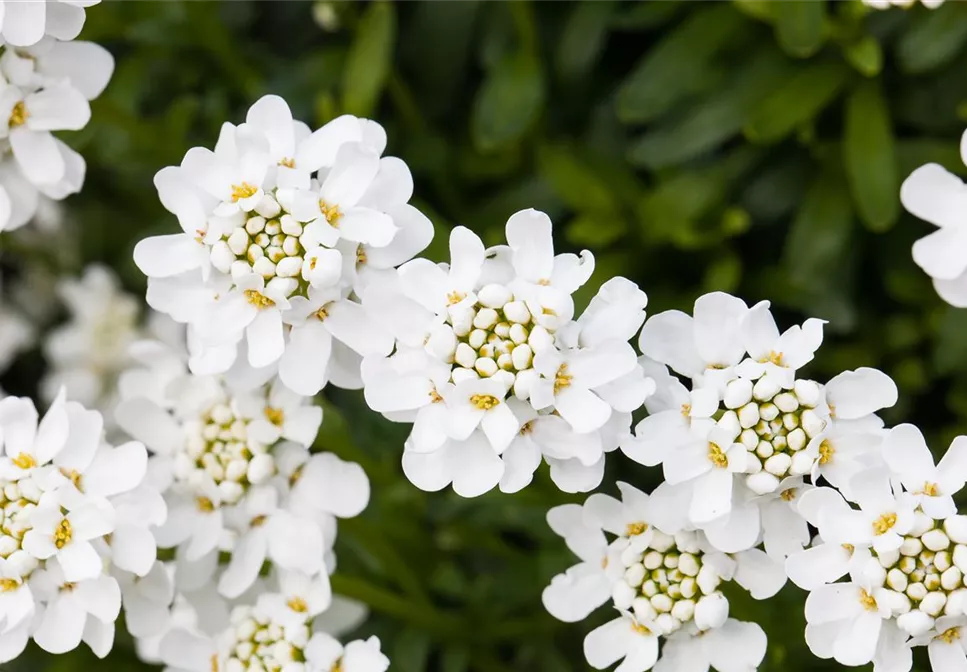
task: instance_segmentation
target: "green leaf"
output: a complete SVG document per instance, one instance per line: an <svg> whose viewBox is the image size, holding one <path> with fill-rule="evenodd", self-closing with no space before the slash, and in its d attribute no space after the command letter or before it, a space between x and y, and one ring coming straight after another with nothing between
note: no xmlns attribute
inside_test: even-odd
<svg viewBox="0 0 967 672"><path fill-rule="evenodd" d="M424 672L428 669L429 658L431 650L431 641L427 633L409 627L396 635L391 657L394 670L401 672Z"/></svg>
<svg viewBox="0 0 967 672"><path fill-rule="evenodd" d="M618 215L596 214L583 214L574 218L567 226L565 230L565 236L568 241L576 246L600 249L606 247L621 238L627 230L627 222Z"/></svg>
<svg viewBox="0 0 967 672"><path fill-rule="evenodd" d="M748 20L727 4L723 3L694 11L691 16L644 56L618 90L616 102L618 116L625 124L650 121L670 109L673 105L697 90L700 83L707 81L710 61L728 42L740 42L744 37L750 24Z"/></svg>
<svg viewBox="0 0 967 672"><path fill-rule="evenodd" d="M586 75L594 65L601 53L606 41L610 21L615 9L615 4L607 0L601 0L594 2L576 3L565 25L558 43L556 62L558 72L564 80L578 79Z"/></svg>
<svg viewBox="0 0 967 672"><path fill-rule="evenodd" d="M540 65L535 56L525 51L518 51L502 58L488 74L475 100L471 122L472 138L480 151L491 151L519 142L541 114L545 97L544 80Z"/></svg>
<svg viewBox="0 0 967 672"><path fill-rule="evenodd" d="M824 32L826 16L826 3L813 0L788 0L774 4L775 27L779 44L783 50L794 57L805 58L813 55L820 49L825 38Z"/></svg>
<svg viewBox="0 0 967 672"><path fill-rule="evenodd" d="M896 45L896 54L900 69L911 74L924 73L938 68L950 62L959 54L967 40L967 14L959 3L951 2L933 11L922 13L906 32L901 36Z"/></svg>
<svg viewBox="0 0 967 672"><path fill-rule="evenodd" d="M813 181L803 200L786 239L783 265L792 284L801 287L811 287L818 281L828 278L839 264L848 249L852 228L852 210L849 197L839 170L826 169Z"/></svg>
<svg viewBox="0 0 967 672"><path fill-rule="evenodd" d="M825 61L812 64L798 72L767 97L756 107L744 129L746 136L753 142L766 143L775 142L782 139L799 127L812 119L834 99L849 76L849 69L840 61Z"/></svg>
<svg viewBox="0 0 967 672"><path fill-rule="evenodd" d="M710 151L741 131L752 109L762 97L789 75L790 67L774 48L756 53L747 67L741 69L723 88L712 93L703 104L697 105L682 117L665 126L660 126L634 141L628 151L628 161L635 165L656 169L684 162Z"/></svg>
<svg viewBox="0 0 967 672"><path fill-rule="evenodd" d="M881 71L883 66L883 52L879 42L872 36L866 36L844 48L844 54L852 66L864 76L871 77L878 75Z"/></svg>
<svg viewBox="0 0 967 672"><path fill-rule="evenodd" d="M861 219L871 230L882 232L893 226L899 215L899 183L895 145L889 113L887 105L877 84L873 82L865 82L849 96L846 106L845 135L843 144L844 164L851 192Z"/></svg>
<svg viewBox="0 0 967 672"><path fill-rule="evenodd" d="M543 146L538 155L540 173L550 184L562 201L578 212L612 213L617 210L615 199L608 185L567 146Z"/></svg>
<svg viewBox="0 0 967 672"><path fill-rule="evenodd" d="M343 108L345 112L361 116L372 116L388 76L396 37L396 21L395 8L391 2L376 2L368 6L360 20L356 35L349 52L343 76Z"/></svg>

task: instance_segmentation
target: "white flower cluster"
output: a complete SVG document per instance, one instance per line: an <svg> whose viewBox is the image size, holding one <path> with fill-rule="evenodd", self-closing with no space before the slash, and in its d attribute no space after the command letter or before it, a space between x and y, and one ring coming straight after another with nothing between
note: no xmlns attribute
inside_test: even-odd
<svg viewBox="0 0 967 672"><path fill-rule="evenodd" d="M0 456L0 662L6 662L20 655L30 638L47 651L60 654L74 649L83 641L101 658L113 645L115 623L121 607L120 576L147 577L156 559L156 545L149 527L164 520L165 506L156 489L146 483L147 453L142 443L130 442L114 448L103 441L101 414L66 400L62 391L40 421L32 401L12 396L0 400L0 436L3 450Z"/></svg>
<svg viewBox="0 0 967 672"><path fill-rule="evenodd" d="M450 239L451 264L438 265L425 259L412 260L370 286L363 302L373 315L381 315L398 342L391 357L375 354L363 360L362 373L368 405L393 420L414 423L403 457L404 473L421 489L434 491L450 485L460 496L476 496L499 486L503 492L515 492L528 484L543 457L551 466L551 476L561 489L572 492L591 490L602 481L605 453L616 448L621 436L630 432L631 414L653 390L629 342L644 321L647 297L636 285L621 277L607 281L582 315L575 319L572 294L588 280L594 267L591 253L554 255L551 220L542 212L527 210L514 214L505 225L508 244L487 249L474 233L463 227L453 229Z"/></svg>
<svg viewBox="0 0 967 672"><path fill-rule="evenodd" d="M100 95L114 71L113 57L99 45L75 40L85 21L85 7L96 4L98 0L4 0L0 5L0 230L20 227L34 216L41 196L59 200L80 190L85 174L84 159L51 133L59 131L81 130L90 119L89 101Z"/></svg>
<svg viewBox="0 0 967 672"><path fill-rule="evenodd" d="M623 659L620 672L641 672L650 669L673 671L686 669L754 670L766 655L766 635L758 625L729 619L729 602L719 588L722 583L734 580L759 600L773 596L787 580L781 564L756 548L730 556L713 548L703 533L693 529L667 533L651 523L662 504L631 486L620 482L621 502L603 494L590 495L583 506L572 504L557 507L548 512L548 523L582 561L555 578L543 593L543 603L553 616L569 623L581 620L610 599L620 615L588 634L583 645L588 664L602 670ZM659 640L664 640L659 661ZM609 544L606 533L615 537Z"/></svg>
<svg viewBox="0 0 967 672"><path fill-rule="evenodd" d="M916 0L862 0L863 4L869 7L880 10L885 10L894 7L899 7L907 9L916 4ZM935 9L943 4L945 0L921 0L923 6L929 9Z"/></svg>
<svg viewBox="0 0 967 672"><path fill-rule="evenodd" d="M907 672L912 666L911 647L926 645L934 672L967 668L962 635L967 636L967 516L957 514L952 496L963 488L967 475L967 437L957 437L937 466L919 430L911 425L900 425L882 433L880 449L866 454L866 468L852 477L846 488L819 487L802 495L797 508L818 530L819 538L810 549L791 554L785 566L790 579L811 593L806 603L806 640L814 654L852 666L874 662L876 670Z"/></svg>
<svg viewBox="0 0 967 672"><path fill-rule="evenodd" d="M164 168L154 179L164 206L177 217L184 233L143 239L134 250L135 262L149 278L148 304L189 327L192 346L191 371L202 374L225 372L235 364L238 347L245 343L249 367L266 370L265 380L277 373L286 386L302 395L314 395L330 381L345 388L360 388L359 365L363 356L390 353L394 339L360 302L371 282L425 248L434 233L429 220L408 203L414 185L408 167L396 157L380 157L386 145L385 131L375 122L344 115L313 132L293 119L287 104L276 96L266 96L252 106L243 125L224 124L214 151L193 147L178 167Z"/></svg>
<svg viewBox="0 0 967 672"><path fill-rule="evenodd" d="M174 562L157 564L155 587L131 584L132 598L124 604L130 630L137 639L157 641L151 656L179 670L316 670L328 672L335 663L321 664L332 652L328 635L311 635L314 618L330 608L332 599L328 576L336 565L332 549L338 517L357 516L369 501L369 483L362 469L329 453L309 454L322 420L322 409L278 383L240 390L221 375L199 376L188 373L185 354L158 342L142 341L132 345L132 356L141 363L120 375L119 388L122 399L115 412L120 428L143 441L152 452L148 465L149 480L162 491L169 516L153 530L160 548L173 550ZM364 660L384 661L376 642L374 654L367 656L374 644L361 644ZM385 667L360 663L362 672L381 672ZM174 614L179 609L191 615L186 626ZM267 562L271 576L262 577Z"/></svg>

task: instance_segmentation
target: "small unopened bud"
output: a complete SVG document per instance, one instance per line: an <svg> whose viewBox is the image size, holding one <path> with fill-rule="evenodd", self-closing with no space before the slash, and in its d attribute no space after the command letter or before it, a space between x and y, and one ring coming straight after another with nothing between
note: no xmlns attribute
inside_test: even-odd
<svg viewBox="0 0 967 672"><path fill-rule="evenodd" d="M954 542L960 544L967 544L967 515L958 514L945 519L943 527L948 537Z"/></svg>
<svg viewBox="0 0 967 672"><path fill-rule="evenodd" d="M761 472L749 475L746 480L746 485L755 493L760 495L773 492L778 488L780 481L778 477L766 471L759 471Z"/></svg>
<svg viewBox="0 0 967 672"><path fill-rule="evenodd" d="M725 596L720 593L714 593L703 597L696 603L694 614L695 623L700 630L705 630L719 627L724 624L728 617L729 609L729 604Z"/></svg>
<svg viewBox="0 0 967 672"><path fill-rule="evenodd" d="M738 414L741 427L746 428L754 427L760 421L759 408L756 403L748 403L739 409Z"/></svg>
<svg viewBox="0 0 967 672"><path fill-rule="evenodd" d="M739 378L728 383L725 391L723 404L730 409L737 409L749 403L752 399L752 391L753 385L750 380Z"/></svg>
<svg viewBox="0 0 967 672"><path fill-rule="evenodd" d="M941 529L934 529L922 535L922 544L932 551L938 551L943 550L949 547L950 541L946 534Z"/></svg>
<svg viewBox="0 0 967 672"><path fill-rule="evenodd" d="M778 383L768 376L762 376L755 384L753 388L753 397L760 402L771 400L776 394L780 392L781 388Z"/></svg>
<svg viewBox="0 0 967 672"><path fill-rule="evenodd" d="M946 603L946 595L941 592L929 592L921 601L919 605L919 609L931 616L938 616L941 612Z"/></svg>
<svg viewBox="0 0 967 672"><path fill-rule="evenodd" d="M888 572L886 583L894 590L902 592L906 590L908 583L907 576L897 568L893 568Z"/></svg>
<svg viewBox="0 0 967 672"><path fill-rule="evenodd" d="M764 465L764 469L768 472L779 477L786 475L792 462L791 457L785 453L778 453L767 459Z"/></svg>
<svg viewBox="0 0 967 672"><path fill-rule="evenodd" d="M799 409L799 402L795 395L788 392L784 392L775 396L773 402L784 414L789 414Z"/></svg>

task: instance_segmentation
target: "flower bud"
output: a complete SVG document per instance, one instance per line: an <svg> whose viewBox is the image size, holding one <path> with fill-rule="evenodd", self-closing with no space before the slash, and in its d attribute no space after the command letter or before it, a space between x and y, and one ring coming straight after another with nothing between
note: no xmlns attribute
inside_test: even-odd
<svg viewBox="0 0 967 672"><path fill-rule="evenodd" d="M303 226L295 218L288 214L284 214L280 220L280 224L281 232L289 236L299 237L303 232Z"/></svg>
<svg viewBox="0 0 967 672"><path fill-rule="evenodd" d="M877 552L877 557L881 565L886 568L891 568L899 561L900 555L899 550L892 550L888 551Z"/></svg>
<svg viewBox="0 0 967 672"><path fill-rule="evenodd" d="M941 585L945 590L950 591L954 590L961 586L963 578L963 573L956 567L951 567L942 573L941 578Z"/></svg>
<svg viewBox="0 0 967 672"><path fill-rule="evenodd" d="M946 594L936 591L927 594L922 600L919 605L919 609L923 612L935 617L941 613L946 603Z"/></svg>
<svg viewBox="0 0 967 672"><path fill-rule="evenodd" d="M628 567L625 572L624 577L625 581L632 587L636 587L640 586L645 576L645 569L643 565L639 563L635 563Z"/></svg>
<svg viewBox="0 0 967 672"><path fill-rule="evenodd" d="M726 387L723 402L727 409L737 409L749 403L752 399L752 392L753 384L749 379L739 378L728 383Z"/></svg>
<svg viewBox="0 0 967 672"><path fill-rule="evenodd" d="M795 395L788 392L783 392L774 396L773 403L785 414L789 414L799 409L799 402Z"/></svg>
<svg viewBox="0 0 967 672"><path fill-rule="evenodd" d="M490 308L485 308L478 310L473 319L473 326L480 329L489 329L497 323L499 317L496 311Z"/></svg>
<svg viewBox="0 0 967 672"><path fill-rule="evenodd" d="M248 480L254 484L259 484L264 482L270 478L275 472L275 467L274 460L271 455L265 454L259 454L252 457L248 465Z"/></svg>
<svg viewBox="0 0 967 672"><path fill-rule="evenodd" d="M272 278L275 274L275 265L268 257L263 257L256 260L252 266L252 270L265 278Z"/></svg>
<svg viewBox="0 0 967 672"><path fill-rule="evenodd" d="M650 547L662 553L663 553L671 549L675 544L675 537L667 534L657 529L653 529L652 537L649 543Z"/></svg>
<svg viewBox="0 0 967 672"><path fill-rule="evenodd" d="M671 615L678 620L682 622L688 622L694 615L696 605L694 601L687 599L677 601L671 611Z"/></svg>
<svg viewBox="0 0 967 672"><path fill-rule="evenodd" d="M276 267L276 272L279 277L294 277L299 275L303 265L303 260L296 257L286 257L279 262Z"/></svg>
<svg viewBox="0 0 967 672"><path fill-rule="evenodd" d="M250 235L254 236L264 231L266 220L260 216L252 216L246 222L244 228Z"/></svg>
<svg viewBox="0 0 967 672"><path fill-rule="evenodd" d="M777 453L764 462L764 468L767 472L780 477L786 475L792 462L792 458L787 453Z"/></svg>
<svg viewBox="0 0 967 672"><path fill-rule="evenodd" d="M489 377L494 375L500 369L494 359L489 357L480 357L475 359L474 366L475 370L483 377Z"/></svg>
<svg viewBox="0 0 967 672"><path fill-rule="evenodd" d="M244 228L239 228L234 230L227 240L227 245L234 255L241 255L245 254L250 243L249 237Z"/></svg>
<svg viewBox="0 0 967 672"><path fill-rule="evenodd" d="M513 294L509 289L502 285L498 284L488 284L481 288L477 295L478 301L483 307L494 309L500 309L507 303L513 300Z"/></svg>
<svg viewBox="0 0 967 672"><path fill-rule="evenodd" d="M715 593L702 597L697 603L694 610L694 618L696 626L701 630L705 630L722 626L728 618L729 610L729 604L725 596L720 593Z"/></svg>
<svg viewBox="0 0 967 672"><path fill-rule="evenodd" d="M781 388L778 383L774 381L771 377L763 376L755 384L753 388L753 397L760 402L771 400L774 396L780 392Z"/></svg>
<svg viewBox="0 0 967 672"><path fill-rule="evenodd" d="M712 567L708 565L703 565L696 577L696 582L702 592L706 595L712 594L719 586L721 579Z"/></svg>
<svg viewBox="0 0 967 672"><path fill-rule="evenodd" d="M901 545L900 550L901 555L913 557L917 556L924 549L921 540L913 537L905 537Z"/></svg>
<svg viewBox="0 0 967 672"><path fill-rule="evenodd" d="M795 453L792 457L790 472L793 475L802 476L810 473L815 461L811 455L804 451L800 451Z"/></svg>
<svg viewBox="0 0 967 672"><path fill-rule="evenodd" d="M747 477L746 484L754 493L761 495L773 492L778 488L780 481L776 476L766 471L761 471Z"/></svg>
<svg viewBox="0 0 967 672"><path fill-rule="evenodd" d="M514 323L525 325L530 322L531 315L525 303L521 301L511 301L503 305L503 313L508 320Z"/></svg>
<svg viewBox="0 0 967 672"><path fill-rule="evenodd" d="M518 399L525 400L529 398L530 389L539 378L539 374L533 369L528 369L517 373L514 383L514 394Z"/></svg>
<svg viewBox="0 0 967 672"><path fill-rule="evenodd" d="M807 441L806 432L800 427L798 427L791 431L787 436L787 444L790 450L795 451L799 451L805 447Z"/></svg>
<svg viewBox="0 0 967 672"><path fill-rule="evenodd" d="M672 599L667 595L659 593L650 598L651 604L656 611L660 613L666 613L671 611L674 605Z"/></svg>
<svg viewBox="0 0 967 672"><path fill-rule="evenodd" d="M902 615L897 618L897 625L905 632L913 637L918 637L925 634L933 628L934 624L934 619L924 612L917 610L913 610L908 613Z"/></svg>
<svg viewBox="0 0 967 672"><path fill-rule="evenodd" d="M946 518L943 525L945 531L950 540L958 544L967 544L967 515L959 514Z"/></svg>
<svg viewBox="0 0 967 672"><path fill-rule="evenodd" d="M723 413L722 417L717 421L717 425L727 432L730 438L737 437L743 431L737 414L735 411L730 410Z"/></svg>
<svg viewBox="0 0 967 672"><path fill-rule="evenodd" d="M826 423L813 409L807 409L800 414L800 424L809 438L814 437L821 433L826 428Z"/></svg>
<svg viewBox="0 0 967 672"><path fill-rule="evenodd" d="M614 584L612 592L612 597L614 602L614 606L619 609L630 609L636 596L636 590L623 581L619 581Z"/></svg>
<svg viewBox="0 0 967 672"><path fill-rule="evenodd" d="M958 616L967 613L967 589L961 587L951 592L948 596L944 611L947 616Z"/></svg>
<svg viewBox="0 0 967 672"><path fill-rule="evenodd" d="M933 529L926 533L921 537L923 545L933 551L940 551L948 548L950 544L950 540L942 530L938 529Z"/></svg>
<svg viewBox="0 0 967 672"><path fill-rule="evenodd" d="M232 263L236 260L234 254L225 241L220 240L212 246L210 256L212 265L218 270L226 274L230 271Z"/></svg>
<svg viewBox="0 0 967 672"><path fill-rule="evenodd" d="M640 621L653 621L657 615L657 612L651 604L650 600L643 597L638 597L633 601L632 606L635 616Z"/></svg>
<svg viewBox="0 0 967 672"><path fill-rule="evenodd" d="M905 574L897 568L889 569L886 582L888 586L894 590L902 592L906 590L908 583L907 575Z"/></svg>
<svg viewBox="0 0 967 672"><path fill-rule="evenodd" d="M918 601L923 599L929 593L923 583L917 582L909 584L905 592L913 600Z"/></svg>
<svg viewBox="0 0 967 672"><path fill-rule="evenodd" d="M644 555L644 567L649 570L654 570L662 566L663 559L662 554L656 551L650 551Z"/></svg>

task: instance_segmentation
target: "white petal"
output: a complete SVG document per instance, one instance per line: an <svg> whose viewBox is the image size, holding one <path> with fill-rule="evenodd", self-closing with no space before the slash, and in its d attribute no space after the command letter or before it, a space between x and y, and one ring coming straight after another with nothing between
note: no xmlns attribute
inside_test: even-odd
<svg viewBox="0 0 967 672"><path fill-rule="evenodd" d="M199 268L204 261L204 247L186 234L170 234L145 238L137 243L134 249L134 260L139 269L148 277L166 278Z"/></svg>
<svg viewBox="0 0 967 672"><path fill-rule="evenodd" d="M80 130L89 122L91 113L88 101L77 89L66 83L49 86L26 97L25 104L29 113L26 124L27 128L36 132L70 130Z"/></svg>
<svg viewBox="0 0 967 672"><path fill-rule="evenodd" d="M14 46L25 47L34 45L42 39L45 33L46 13L46 2L11 2L6 4L3 25L3 37L5 41Z"/></svg>
<svg viewBox="0 0 967 672"><path fill-rule="evenodd" d="M121 593L117 582L113 577L101 576L92 580L79 582L75 588L77 600L87 613L104 622L114 622L120 613L121 603Z"/></svg>
<svg viewBox="0 0 967 672"><path fill-rule="evenodd" d="M287 512L280 511L271 517L267 523L269 540L269 553L273 561L286 569L295 570L311 575L319 571L322 565L325 546L321 530L308 519L299 518Z"/></svg>
<svg viewBox="0 0 967 672"><path fill-rule="evenodd" d="M144 478L147 468L147 453L143 444L136 442L128 442L114 449L103 448L83 476L85 491L105 497L110 497L134 489Z"/></svg>
<svg viewBox="0 0 967 672"><path fill-rule="evenodd" d="M453 491L463 497L476 497L494 488L499 482L503 474L504 468L503 462L482 434L476 431L467 441L451 443L452 447L448 452L453 478Z"/></svg>
<svg viewBox="0 0 967 672"><path fill-rule="evenodd" d="M771 350L775 347L780 335L774 319L769 309L769 302L763 301L753 307L745 316L743 320L743 336L746 349L752 358L758 360L768 356Z"/></svg>
<svg viewBox="0 0 967 672"><path fill-rule="evenodd" d="M931 669L935 672L967 672L967 655L961 643L957 641L948 644L941 639L935 638L928 644L928 654Z"/></svg>
<svg viewBox="0 0 967 672"><path fill-rule="evenodd" d="M103 562L91 544L85 541L75 541L65 546L58 552L57 557L63 569L65 580L72 582L77 582L97 577L103 570Z"/></svg>
<svg viewBox="0 0 967 672"><path fill-rule="evenodd" d="M237 598L249 588L256 580L267 555L267 535L264 530L252 530L237 539L233 548L231 560L218 581L218 593L230 599Z"/></svg>
<svg viewBox="0 0 967 672"><path fill-rule="evenodd" d="M404 451L402 459L403 472L411 483L422 490L432 492L441 490L451 483L453 477L451 467L451 461L448 454L453 449L449 442L434 452L422 453L409 450Z"/></svg>
<svg viewBox="0 0 967 672"><path fill-rule="evenodd" d="M330 513L339 517L348 518L356 516L366 508L370 494L370 484L365 472L360 465L343 460L331 453L321 453L313 456L303 468L302 477L297 485L293 495L308 503L316 509Z"/></svg>
<svg viewBox="0 0 967 672"><path fill-rule="evenodd" d="M601 568L585 563L572 567L567 573L555 576L542 593L542 602L549 613L559 620L566 622L577 622L582 620L611 598L611 584Z"/></svg>
<svg viewBox="0 0 967 672"><path fill-rule="evenodd" d="M696 348L705 363L723 366L733 365L739 361L746 352L741 336L743 319L749 310L742 300L721 292L714 292L704 295L696 300L693 313L694 317L695 340Z"/></svg>
<svg viewBox="0 0 967 672"><path fill-rule="evenodd" d="M282 159L294 159L295 152L293 122L291 112L287 104L281 97L273 95L265 95L249 108L245 121L259 130L269 141L271 158L276 162Z"/></svg>
<svg viewBox="0 0 967 672"><path fill-rule="evenodd" d="M328 367L331 354L332 340L329 332L319 321L311 321L300 327L293 328L290 333L290 340L279 362L279 375L283 383L293 391L306 396L316 395L326 384Z"/></svg>
<svg viewBox="0 0 967 672"><path fill-rule="evenodd" d="M255 368L261 368L269 365L278 360L283 354L285 346L282 321L280 312L274 308L270 308L259 311L255 318L246 328L246 336L248 340L248 363Z"/></svg>
<svg viewBox="0 0 967 672"><path fill-rule="evenodd" d="M387 246L393 239L397 230L392 218L386 214L373 209L357 207L344 211L338 222L338 226L341 237L347 240L373 246L377 248Z"/></svg>
<svg viewBox="0 0 967 672"><path fill-rule="evenodd" d="M584 651L587 661L593 668L601 670L609 667L627 654L633 639L637 634L632 628L631 620L622 616L600 626L588 634L584 641Z"/></svg>
<svg viewBox="0 0 967 672"><path fill-rule="evenodd" d="M91 100L98 97L106 86L114 70L114 59L106 49L95 43L79 41L59 42L37 62L38 70L49 77L58 78L66 78L86 99Z"/></svg>
<svg viewBox="0 0 967 672"><path fill-rule="evenodd" d="M87 615L80 608L75 599L61 597L50 602L37 629L33 634L33 639L41 648L50 653L58 654L73 650L80 644Z"/></svg>
<svg viewBox="0 0 967 672"><path fill-rule="evenodd" d="M912 424L900 424L889 431L883 443L883 456L891 470L906 484L913 485L914 490L920 490L925 483L932 481L935 473L932 455L920 430Z"/></svg>
<svg viewBox="0 0 967 672"><path fill-rule="evenodd" d="M754 599L760 600L769 598L776 594L784 585L786 580L783 563L776 560L760 550L753 548L736 556L737 568L734 579L737 583L748 591Z"/></svg>
<svg viewBox="0 0 967 672"><path fill-rule="evenodd" d="M151 570L154 565L157 554L156 543L152 532L144 526L126 524L119 525L112 534L111 549L113 562L117 567L143 577Z"/></svg>
<svg viewBox="0 0 967 672"><path fill-rule="evenodd" d="M500 403L496 407L485 413L481 423L481 428L497 454L502 454L518 434L521 425L506 403Z"/></svg>
<svg viewBox="0 0 967 672"><path fill-rule="evenodd" d="M834 645L834 658L843 665L854 666L866 664L872 660L876 651L879 635L883 620L877 613L863 612L855 619L847 623L845 628L840 633Z"/></svg>
<svg viewBox="0 0 967 672"><path fill-rule="evenodd" d="M21 126L12 130L9 136L9 140L15 157L25 177L35 185L48 185L58 182L64 177L66 170L66 164L53 137L48 131L34 131L25 126ZM29 5L35 3L16 3Z"/></svg>
<svg viewBox="0 0 967 672"><path fill-rule="evenodd" d="M967 271L956 278L948 280L934 279L933 282L934 287L940 297L945 301L955 307L962 308L967 306Z"/></svg>
<svg viewBox="0 0 967 672"><path fill-rule="evenodd" d="M767 638L761 627L755 623L741 622L730 618L722 627L709 631L701 644L712 666L720 672L745 672L757 669L765 657L767 644Z"/></svg>
<svg viewBox="0 0 967 672"><path fill-rule="evenodd" d="M543 280L549 281L554 268L554 254L551 219L544 213L533 209L518 211L510 217L506 225L506 239L513 253L513 264L518 276L532 282Z"/></svg>
<svg viewBox="0 0 967 672"><path fill-rule="evenodd" d="M575 382L586 388L591 389L612 382L634 370L637 364L637 359L633 349L630 344L612 339L594 347L580 350L574 353L568 360L569 373L574 376Z"/></svg>
<svg viewBox="0 0 967 672"><path fill-rule="evenodd" d="M854 618L862 612L863 608L859 601L860 594L858 586L848 583L835 584L819 586L810 592L807 598L805 608L806 621L812 624L820 624Z"/></svg>
<svg viewBox="0 0 967 672"><path fill-rule="evenodd" d="M347 300L331 303L325 322L325 326L335 338L344 343L362 356L375 355L388 355L393 349L394 339L360 304Z"/></svg>
<svg viewBox="0 0 967 672"><path fill-rule="evenodd" d="M331 204L338 205L343 212L356 205L375 177L379 168L379 156L356 143L348 143L342 145L337 151L335 163L327 175L320 192L321 198Z"/></svg>
<svg viewBox="0 0 967 672"><path fill-rule="evenodd" d="M914 261L930 276L938 279L951 280L961 275L967 267L967 257L963 254L967 247L967 228L955 227L945 227L937 230L915 242L912 249Z"/></svg>
<svg viewBox="0 0 967 672"><path fill-rule="evenodd" d="M950 227L963 226L967 221L967 189L962 180L937 164L927 164L916 169L901 185L900 198L905 208L915 216L941 227Z"/></svg>
<svg viewBox="0 0 967 672"><path fill-rule="evenodd" d="M846 371L832 378L826 386L827 401L835 410L836 419L857 419L885 408L891 407L896 403L898 394L896 385L890 377L875 369L862 367L852 371Z"/></svg>
<svg viewBox="0 0 967 672"><path fill-rule="evenodd" d="M751 548L758 540L760 528L760 515L758 505L753 503L733 506L729 515L707 525L703 528L710 543L719 550L726 553L734 553ZM702 497L701 492L696 495Z"/></svg>
<svg viewBox="0 0 967 672"><path fill-rule="evenodd" d="M663 312L653 316L644 323L639 339L639 348L644 355L656 361L666 364L678 373L690 377L698 375L704 370L705 364L696 349L693 319L685 313L673 310Z"/></svg>
<svg viewBox="0 0 967 672"><path fill-rule="evenodd" d="M181 429L168 412L162 409L153 402L143 397L121 401L115 412L115 418L121 428L129 435L142 442L154 451L163 454L172 454L181 447L184 440Z"/></svg>
<svg viewBox="0 0 967 672"><path fill-rule="evenodd" d="M612 408L591 391L575 387L570 387L563 390L554 397L554 405L556 409L578 434L584 434L601 428L611 416Z"/></svg>
<svg viewBox="0 0 967 672"><path fill-rule="evenodd" d="M822 585L834 582L846 574L849 568L850 552L840 544L832 543L826 543L792 554L786 559L785 568L788 577L799 587L808 591L814 590Z"/></svg>
<svg viewBox="0 0 967 672"><path fill-rule="evenodd" d="M449 246L451 258L449 273L449 285L458 290L466 293L473 289L481 272L485 255L483 243L477 235L465 227L459 226L451 231Z"/></svg>
<svg viewBox="0 0 967 672"><path fill-rule="evenodd" d="M732 490L733 475L726 470L716 468L707 473L698 480L689 510L689 518L696 524L707 523L726 514L731 510Z"/></svg>

